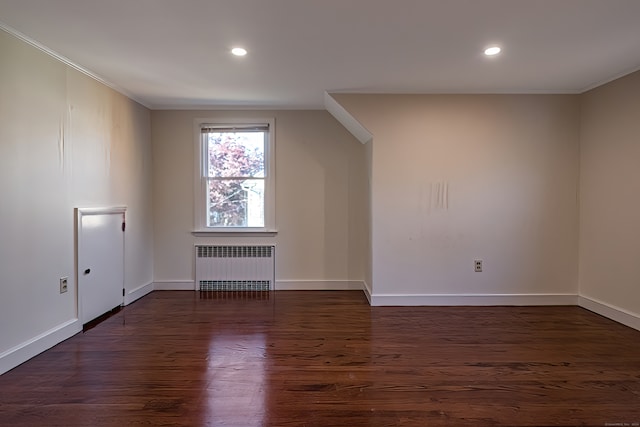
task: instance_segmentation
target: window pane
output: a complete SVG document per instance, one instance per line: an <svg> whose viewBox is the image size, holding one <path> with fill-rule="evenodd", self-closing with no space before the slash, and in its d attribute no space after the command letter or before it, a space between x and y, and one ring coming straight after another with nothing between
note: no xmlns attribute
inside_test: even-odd
<svg viewBox="0 0 640 427"><path fill-rule="evenodd" d="M264 177L264 166L265 132L237 131L239 132L212 132L205 134L207 141L208 162L207 167L207 177Z"/></svg>
<svg viewBox="0 0 640 427"><path fill-rule="evenodd" d="M213 179L209 181L209 189L207 203L207 227L264 227L264 179L235 180Z"/></svg>

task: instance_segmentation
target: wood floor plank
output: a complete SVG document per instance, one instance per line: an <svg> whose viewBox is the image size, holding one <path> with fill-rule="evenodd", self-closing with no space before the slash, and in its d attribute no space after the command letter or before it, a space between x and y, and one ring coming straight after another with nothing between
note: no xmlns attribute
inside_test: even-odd
<svg viewBox="0 0 640 427"><path fill-rule="evenodd" d="M0 426L9 426L541 426L640 426L640 333L578 307L370 307L360 291L273 292L254 295L157 291L116 313L94 327L62 343L0 377Z"/></svg>

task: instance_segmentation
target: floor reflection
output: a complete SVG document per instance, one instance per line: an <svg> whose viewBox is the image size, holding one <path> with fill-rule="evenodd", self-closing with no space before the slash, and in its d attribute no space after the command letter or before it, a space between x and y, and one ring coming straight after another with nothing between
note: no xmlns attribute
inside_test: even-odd
<svg viewBox="0 0 640 427"><path fill-rule="evenodd" d="M242 413L243 425L247 427L264 425L266 388L265 365L267 360L266 349L266 335L262 332L249 333L236 331L225 331L215 334L211 339L207 359L207 373L208 381L204 394L202 402L203 425L225 425L225 420L237 418Z"/></svg>

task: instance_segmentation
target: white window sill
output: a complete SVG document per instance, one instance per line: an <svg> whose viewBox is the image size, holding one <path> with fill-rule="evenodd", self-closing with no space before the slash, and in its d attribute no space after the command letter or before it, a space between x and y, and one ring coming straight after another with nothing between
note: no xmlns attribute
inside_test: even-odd
<svg viewBox="0 0 640 427"><path fill-rule="evenodd" d="M236 228L232 229L227 229L205 230L195 230L191 232L192 235L197 237L226 236L235 236L258 237L263 237L276 236L278 232L277 230L243 229L239 229Z"/></svg>

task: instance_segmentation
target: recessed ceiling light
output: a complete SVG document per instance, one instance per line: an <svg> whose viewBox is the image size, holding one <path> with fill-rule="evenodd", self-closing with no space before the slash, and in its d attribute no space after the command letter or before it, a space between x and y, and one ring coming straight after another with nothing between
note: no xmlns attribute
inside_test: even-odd
<svg viewBox="0 0 640 427"><path fill-rule="evenodd" d="M501 48L497 46L493 46L486 49L485 48L484 54L488 56L493 56L498 54L501 52Z"/></svg>
<svg viewBox="0 0 640 427"><path fill-rule="evenodd" d="M231 49L231 53L236 56L244 56L247 54L247 50L243 48L238 47Z"/></svg>

